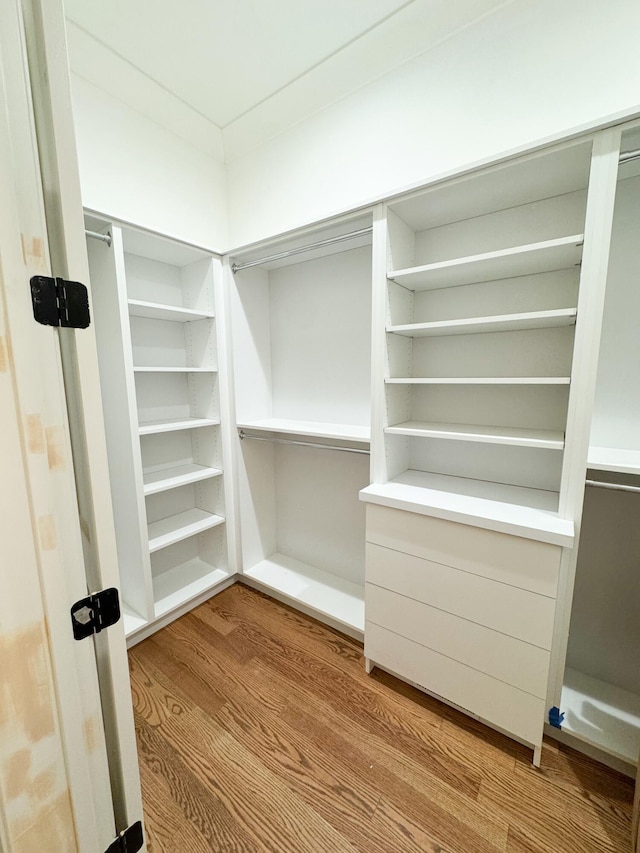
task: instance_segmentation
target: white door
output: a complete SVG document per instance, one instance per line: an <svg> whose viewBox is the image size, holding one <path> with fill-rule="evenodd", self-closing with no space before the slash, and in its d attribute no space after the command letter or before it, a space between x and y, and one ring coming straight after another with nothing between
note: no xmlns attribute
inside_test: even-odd
<svg viewBox="0 0 640 853"><path fill-rule="evenodd" d="M119 584L108 480L93 329L75 331L40 325L33 318L29 281L32 275L54 275L86 282L88 273L70 99L62 0L2 0L0 7L0 419L0 787L0 847L5 853L41 851L102 853L126 827L143 818L124 637L122 622L82 642L73 639L69 607L90 592Z"/></svg>

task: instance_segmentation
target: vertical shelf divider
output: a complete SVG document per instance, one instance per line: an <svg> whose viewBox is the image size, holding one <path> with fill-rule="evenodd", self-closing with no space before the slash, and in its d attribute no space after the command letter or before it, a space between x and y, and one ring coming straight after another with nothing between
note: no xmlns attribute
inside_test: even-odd
<svg viewBox="0 0 640 853"><path fill-rule="evenodd" d="M117 536L122 601L126 619L127 609L131 609L146 623L154 619L154 604L150 561L147 543L146 515L136 400L122 228L111 226L112 246L91 239L88 244L94 311L97 316L98 349L102 392L106 417L106 434L112 493L119 497L112 502ZM109 417L117 411L119 417Z"/></svg>

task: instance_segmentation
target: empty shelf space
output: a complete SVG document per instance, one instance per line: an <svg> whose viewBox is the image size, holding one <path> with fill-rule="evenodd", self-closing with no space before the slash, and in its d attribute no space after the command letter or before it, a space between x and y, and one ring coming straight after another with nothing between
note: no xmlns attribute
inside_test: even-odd
<svg viewBox="0 0 640 853"><path fill-rule="evenodd" d="M529 275L556 270L572 268L579 264L581 259L583 235L579 234L547 241L524 245L492 252L389 272L388 278L414 291L430 290Z"/></svg>
<svg viewBox="0 0 640 853"><path fill-rule="evenodd" d="M229 578L231 573L226 569L212 567L210 564L196 558L153 577L153 586L156 618L184 604Z"/></svg>
<svg viewBox="0 0 640 853"><path fill-rule="evenodd" d="M561 710L565 715L562 730L587 743L598 748L615 757L636 766L640 747L640 696L567 667L561 701Z"/></svg>
<svg viewBox="0 0 640 853"><path fill-rule="evenodd" d="M387 332L402 335L408 337L425 337L526 330L567 326L575 324L577 311L575 308L551 310L441 321L391 326L387 327Z"/></svg>
<svg viewBox="0 0 640 853"><path fill-rule="evenodd" d="M618 473L635 474L640 474L640 450L613 448L594 446L590 446L588 454L588 468Z"/></svg>
<svg viewBox="0 0 640 853"><path fill-rule="evenodd" d="M155 471L145 472L143 476L144 490L146 496L215 477L222 474L222 470L191 463L182 465L163 468Z"/></svg>
<svg viewBox="0 0 640 853"><path fill-rule="evenodd" d="M179 322L190 322L196 320L212 318L215 314L181 307L132 299L128 300L129 315L143 318L165 320Z"/></svg>
<svg viewBox="0 0 640 853"><path fill-rule="evenodd" d="M125 635L127 638L148 624L147 620L141 616L131 608L125 602L121 600L121 608L124 624Z"/></svg>
<svg viewBox="0 0 640 853"><path fill-rule="evenodd" d="M263 432L271 432L353 441L370 442L370 430L369 426L354 425L337 423L317 422L276 418L245 421L237 424L237 428Z"/></svg>
<svg viewBox="0 0 640 853"><path fill-rule="evenodd" d="M151 366L134 366L134 372L137 373L215 373L218 371L214 368L204 367L173 367Z"/></svg>
<svg viewBox="0 0 640 853"><path fill-rule="evenodd" d="M373 484L360 491L360 498L364 501L472 525L567 547L573 547L574 535L574 522L557 517L558 494L554 492L414 470L409 470L385 484Z"/></svg>
<svg viewBox="0 0 640 853"><path fill-rule="evenodd" d="M144 422L139 424L139 435L147 435L173 431L206 427L219 425L219 419L203 418L189 418L185 419L174 419L150 422Z"/></svg>
<svg viewBox="0 0 640 853"><path fill-rule="evenodd" d="M364 587L282 554L276 552L243 573L244 577L258 582L260 586L276 592L295 603L302 605L309 610L327 616L333 621L359 632L364 632Z"/></svg>
<svg viewBox="0 0 640 853"><path fill-rule="evenodd" d="M197 508L192 509L160 520L148 525L149 552L152 553L209 529L224 523L224 518Z"/></svg>
<svg viewBox="0 0 640 853"><path fill-rule="evenodd" d="M384 433L417 437L424 437L495 444L562 450L564 446L564 436L562 432L549 430L537 430L509 427L498 427L479 425L415 421L408 421L386 427Z"/></svg>
<svg viewBox="0 0 640 853"><path fill-rule="evenodd" d="M425 377L415 378L411 377L391 378L384 379L386 384L409 385L508 385L570 385L570 377L554 376L546 377Z"/></svg>

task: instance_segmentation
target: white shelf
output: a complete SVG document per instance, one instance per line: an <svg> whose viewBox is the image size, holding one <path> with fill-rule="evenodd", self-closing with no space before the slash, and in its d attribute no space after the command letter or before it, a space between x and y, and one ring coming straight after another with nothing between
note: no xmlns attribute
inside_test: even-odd
<svg viewBox="0 0 640 853"><path fill-rule="evenodd" d="M125 636L128 637L135 633L149 623L141 616L121 600L121 611L124 623Z"/></svg>
<svg viewBox="0 0 640 853"><path fill-rule="evenodd" d="M137 366L133 368L135 373L208 373L217 373L216 368L198 367L173 367Z"/></svg>
<svg viewBox="0 0 640 853"><path fill-rule="evenodd" d="M640 474L640 450L623 449L591 446L588 453L588 468L618 473L635 474Z"/></svg>
<svg viewBox="0 0 640 853"><path fill-rule="evenodd" d="M500 428L491 426L415 421L408 421L386 427L384 431L388 434L433 438L484 443L560 450L564 449L564 434L559 431L526 429L510 427Z"/></svg>
<svg viewBox="0 0 640 853"><path fill-rule="evenodd" d="M554 492L438 474L409 470L385 484L373 484L360 491L360 500L484 528L569 547L574 544L574 526L572 521L557 516L558 494Z"/></svg>
<svg viewBox="0 0 640 853"><path fill-rule="evenodd" d="M219 516L194 507L193 509L159 520L148 525L149 552L152 553L219 525L224 523L225 519Z"/></svg>
<svg viewBox="0 0 640 853"><path fill-rule="evenodd" d="M456 385L570 385L570 377L551 377L427 377L418 378L406 377L385 379L385 384L414 385L434 385L439 384Z"/></svg>
<svg viewBox="0 0 640 853"><path fill-rule="evenodd" d="M230 577L230 573L227 569L214 568L209 564L199 559L194 559L153 577L153 583L155 610L155 614L157 618L186 603L207 590L216 586Z"/></svg>
<svg viewBox="0 0 640 853"><path fill-rule="evenodd" d="M209 319L214 317L213 313L201 311L158 303L128 299L129 315L132 316L178 322L189 322L202 319Z"/></svg>
<svg viewBox="0 0 640 853"><path fill-rule="evenodd" d="M237 428L266 432L273 432L327 438L366 442L370 441L370 427L346 424L304 421L276 418L237 422Z"/></svg>
<svg viewBox="0 0 640 853"><path fill-rule="evenodd" d="M212 478L223 474L220 469L213 468L191 463L178 466L169 467L154 471L144 472L143 479L145 496L151 495L189 484Z"/></svg>
<svg viewBox="0 0 640 853"><path fill-rule="evenodd" d="M577 310L573 308L470 318L463 319L401 325L387 326L387 332L411 337L448 336L455 335L540 329L574 325L576 321Z"/></svg>
<svg viewBox="0 0 640 853"><path fill-rule="evenodd" d="M389 272L388 278L414 291L429 290L504 279L575 267L581 260L583 235L580 234L481 254Z"/></svg>
<svg viewBox="0 0 640 853"><path fill-rule="evenodd" d="M623 761L637 765L640 748L640 696L589 676L568 667L565 672L565 681L562 692L561 710L565 715L562 730L587 743Z"/></svg>
<svg viewBox="0 0 640 853"><path fill-rule="evenodd" d="M334 622L360 632L364 632L364 587L282 554L275 553L243 573L245 577L255 580L262 586L280 594L296 604L303 605L306 609L328 617Z"/></svg>
<svg viewBox="0 0 640 853"><path fill-rule="evenodd" d="M153 434L212 426L216 426L220 424L219 419L203 418L188 418L186 419L174 419L151 422L147 422L139 424L139 435L148 435Z"/></svg>

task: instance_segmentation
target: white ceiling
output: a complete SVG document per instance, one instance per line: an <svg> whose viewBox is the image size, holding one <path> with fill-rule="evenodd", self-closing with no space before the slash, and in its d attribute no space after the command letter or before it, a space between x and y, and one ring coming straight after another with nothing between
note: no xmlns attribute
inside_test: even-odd
<svg viewBox="0 0 640 853"><path fill-rule="evenodd" d="M221 129L230 125L249 138L275 132L382 75L504 4L506 0L179 0L66 0L72 70L134 105L129 87L136 90L138 102L150 96L149 85L155 85ZM138 78L126 85L127 66Z"/></svg>
<svg viewBox="0 0 640 853"><path fill-rule="evenodd" d="M67 17L80 28L220 127L224 127L364 34L414 0L221 0L82 0L66 0Z"/></svg>

